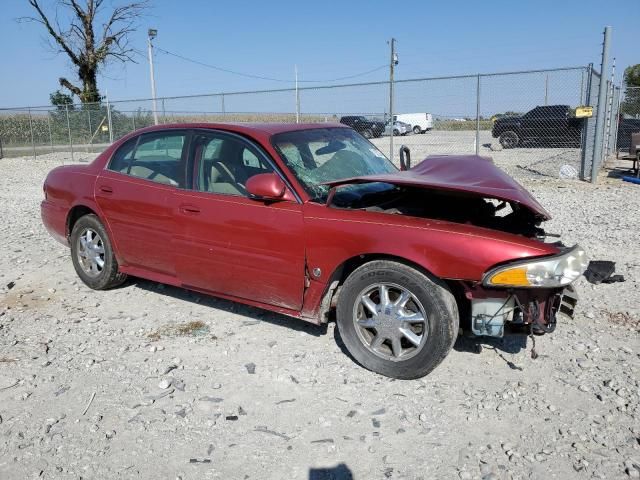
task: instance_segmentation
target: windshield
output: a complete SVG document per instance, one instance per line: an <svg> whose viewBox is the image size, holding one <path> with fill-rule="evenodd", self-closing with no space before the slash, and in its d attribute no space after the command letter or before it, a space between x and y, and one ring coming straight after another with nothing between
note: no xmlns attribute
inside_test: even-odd
<svg viewBox="0 0 640 480"><path fill-rule="evenodd" d="M347 178L367 175L391 173L396 172L397 168L372 144L353 130L344 128L319 128L319 129L295 131L275 135L272 140L274 146L286 164L306 190L313 200L320 201L325 200L330 187L321 183ZM350 188L361 188L362 186L355 185Z"/></svg>

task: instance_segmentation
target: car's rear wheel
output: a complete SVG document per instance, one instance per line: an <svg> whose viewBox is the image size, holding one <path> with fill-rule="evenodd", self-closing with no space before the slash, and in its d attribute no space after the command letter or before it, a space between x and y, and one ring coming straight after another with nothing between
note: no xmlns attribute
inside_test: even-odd
<svg viewBox="0 0 640 480"><path fill-rule="evenodd" d="M459 322L457 305L453 296L444 283L404 264L385 260L369 262L358 268L347 278L340 292L337 310L337 322L340 335L347 349L354 359L366 368L380 374L399 379L414 379L426 375L442 362L451 348L457 336Z"/></svg>
<svg viewBox="0 0 640 480"><path fill-rule="evenodd" d="M393 135L395 136L399 136L400 135L400 131L398 129L394 129L393 131Z"/></svg>
<svg viewBox="0 0 640 480"><path fill-rule="evenodd" d="M419 134L423 132L422 131L420 127L420 126L417 125L413 127L413 131L415 134Z"/></svg>
<svg viewBox="0 0 640 480"><path fill-rule="evenodd" d="M123 283L128 275L118 272L118 264L105 228L96 215L89 214L82 217L74 224L70 238L72 261L77 274L86 285L93 289L102 290L115 287Z"/></svg>
<svg viewBox="0 0 640 480"><path fill-rule="evenodd" d="M499 137L499 142L504 149L514 148L518 145L520 140L516 132L512 131L504 131Z"/></svg>

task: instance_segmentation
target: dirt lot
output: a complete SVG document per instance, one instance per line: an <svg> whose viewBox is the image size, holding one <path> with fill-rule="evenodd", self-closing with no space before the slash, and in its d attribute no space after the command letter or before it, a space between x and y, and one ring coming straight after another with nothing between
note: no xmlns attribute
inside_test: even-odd
<svg viewBox="0 0 640 480"><path fill-rule="evenodd" d="M42 179L66 154L0 160L0 479L36 478L329 479L411 479L640 478L640 266L638 240L640 187L606 177L596 186L537 175L521 168L524 164L517 151L496 153L496 163L520 177L554 216L546 230L561 234L567 243L579 242L594 259L613 259L626 282L594 286L582 279L577 283L581 298L575 320L563 319L554 334L536 339L540 357L533 361L521 338L487 344L480 354L472 341L460 339L446 361L429 377L416 381L395 381L363 370L341 351L333 324L324 329L274 314L136 279L113 291L93 292L80 283L73 270L67 249L48 237L39 220Z"/></svg>

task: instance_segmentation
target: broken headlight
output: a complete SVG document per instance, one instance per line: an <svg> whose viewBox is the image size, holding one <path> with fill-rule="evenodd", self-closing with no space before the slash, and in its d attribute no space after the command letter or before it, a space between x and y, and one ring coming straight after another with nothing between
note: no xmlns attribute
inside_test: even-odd
<svg viewBox="0 0 640 480"><path fill-rule="evenodd" d="M588 261L582 248L577 245L568 251L559 255L528 261L521 261L497 267L486 273L483 279L483 285L490 287L528 287L551 288L563 287L575 281L587 268Z"/></svg>

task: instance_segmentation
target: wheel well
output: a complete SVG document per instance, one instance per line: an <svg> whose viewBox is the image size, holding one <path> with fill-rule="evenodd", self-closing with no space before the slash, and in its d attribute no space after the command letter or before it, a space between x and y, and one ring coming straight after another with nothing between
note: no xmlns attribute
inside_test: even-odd
<svg viewBox="0 0 640 480"><path fill-rule="evenodd" d="M404 258L392 255L384 254L363 254L348 259L336 268L329 279L328 284L331 284L332 282L337 280L341 285L351 273L361 266L375 260L386 260L393 261L407 265L431 276L434 275L421 266Z"/></svg>
<svg viewBox="0 0 640 480"><path fill-rule="evenodd" d="M67 217L66 233L67 237L69 237L77 220L84 216L88 214L96 214L93 210L83 205L75 205L70 211Z"/></svg>
<svg viewBox="0 0 640 480"><path fill-rule="evenodd" d="M342 285L351 273L361 266L375 260L388 260L403 264L415 269L428 276L439 280L447 285L456 300L459 308L463 308L466 300L461 282L454 280L441 279L422 266L405 258L387 254L363 254L348 259L336 268L330 277L327 283L327 290L322 297L328 296L332 298L326 298L326 304L329 310L336 305ZM337 288L330 290L331 285L338 281ZM323 313L328 315L328 311Z"/></svg>

